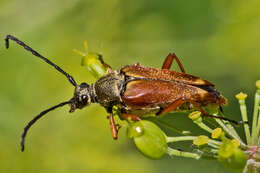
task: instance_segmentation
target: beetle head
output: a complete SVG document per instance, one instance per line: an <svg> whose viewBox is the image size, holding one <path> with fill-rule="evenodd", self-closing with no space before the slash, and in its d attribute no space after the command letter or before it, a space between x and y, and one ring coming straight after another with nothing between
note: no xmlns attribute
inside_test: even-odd
<svg viewBox="0 0 260 173"><path fill-rule="evenodd" d="M83 82L79 85L77 85L75 89L74 96L71 100L71 105L70 103L71 108L69 112L73 112L77 109L81 109L85 107L91 103L90 89L90 85L87 85L89 84Z"/></svg>

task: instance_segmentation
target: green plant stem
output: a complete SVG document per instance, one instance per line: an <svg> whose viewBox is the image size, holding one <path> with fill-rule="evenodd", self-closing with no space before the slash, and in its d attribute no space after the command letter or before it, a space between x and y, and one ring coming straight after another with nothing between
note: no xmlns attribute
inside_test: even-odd
<svg viewBox="0 0 260 173"><path fill-rule="evenodd" d="M257 130L257 135L258 139L257 144L260 145L260 139L259 135L260 127L260 118L258 120L257 128L256 132ZM258 117L260 117L260 111L258 113Z"/></svg>
<svg viewBox="0 0 260 173"><path fill-rule="evenodd" d="M260 91L258 88L255 95L254 111L253 114L252 132L252 144L254 145L258 143L258 139L260 127L260 116L258 116L260 100L260 94L259 96Z"/></svg>
<svg viewBox="0 0 260 173"><path fill-rule="evenodd" d="M196 136L179 136L177 137L167 137L167 143L176 142L183 141L187 141L191 140L192 141L196 139L198 137ZM222 144L223 143L215 140L209 139L208 143L211 144L216 145L218 146Z"/></svg>
<svg viewBox="0 0 260 173"><path fill-rule="evenodd" d="M246 164L245 169L244 167L243 173L258 173L259 167L260 167L260 163L256 162L252 159L249 159Z"/></svg>
<svg viewBox="0 0 260 173"><path fill-rule="evenodd" d="M167 143L176 142L182 141L186 141L193 140L197 138L196 136L179 136L177 137L167 137Z"/></svg>
<svg viewBox="0 0 260 173"><path fill-rule="evenodd" d="M247 110L245 102L245 100L239 100L240 107L242 119L244 122L248 122L247 114ZM247 143L249 146L251 143L251 138L250 131L248 123L244 123L244 127Z"/></svg>
<svg viewBox="0 0 260 173"><path fill-rule="evenodd" d="M193 122L196 124L202 129L210 133L212 133L213 130L201 121L199 120L194 120Z"/></svg>
<svg viewBox="0 0 260 173"><path fill-rule="evenodd" d="M236 135L236 139L240 141L242 141L238 134L232 125L228 122L226 123L228 124L225 124L228 129L232 132L232 135L233 133L235 137Z"/></svg>
<svg viewBox="0 0 260 173"><path fill-rule="evenodd" d="M208 143L210 144L214 144L214 145L218 146L222 144L222 142L210 139Z"/></svg>
<svg viewBox="0 0 260 173"><path fill-rule="evenodd" d="M246 145L236 133L232 133L234 132L228 128L222 121L222 120L215 118L217 119L215 119L217 123L221 126L224 131L233 138L238 140L239 141L241 146L246 148L247 146Z"/></svg>
<svg viewBox="0 0 260 173"><path fill-rule="evenodd" d="M157 118L158 119L152 119L152 121L162 126L164 126L164 127L174 131L182 135L185 135L186 136L190 134L192 132L188 131L185 131L181 130L176 127L175 127L171 124L165 123L167 122L162 121Z"/></svg>
<svg viewBox="0 0 260 173"><path fill-rule="evenodd" d="M195 153L188 152L184 152L179 150L173 149L169 147L168 148L167 153L171 156L178 156L183 157L196 159L200 159L200 155Z"/></svg>

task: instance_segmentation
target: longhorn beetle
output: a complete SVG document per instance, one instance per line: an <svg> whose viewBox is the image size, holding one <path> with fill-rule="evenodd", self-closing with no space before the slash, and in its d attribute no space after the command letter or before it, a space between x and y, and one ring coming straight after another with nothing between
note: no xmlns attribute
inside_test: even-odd
<svg viewBox="0 0 260 173"><path fill-rule="evenodd" d="M112 109L113 106L117 106L121 114L120 118L124 119L141 120L144 115L151 114L162 115L172 111L185 108L186 109L195 109L201 111L203 116L217 118L229 121L236 124L245 122L239 122L223 117L208 114L204 109L205 106L210 105L215 105L220 107L226 103L226 99L217 91L212 83L195 76L186 73L181 63L178 58L174 53L170 53L166 58L161 69L142 66L138 64L124 66L119 70L114 70L102 61L103 65L108 67L107 74L103 76L94 83L90 84L85 83L77 84L73 77L52 62L12 35L7 35L5 39L6 48L9 48L9 40L12 40L37 57L43 60L64 75L75 88L73 97L70 100L63 102L43 111L31 120L25 127L21 137L21 150L24 151L25 138L28 131L33 124L47 113L55 109L66 105L70 105L70 112L73 112L77 109L81 109L87 106L91 103L98 103L106 109L109 114L110 125L113 139L117 139L119 125L115 124ZM181 71L179 72L169 70L174 59L175 59Z"/></svg>

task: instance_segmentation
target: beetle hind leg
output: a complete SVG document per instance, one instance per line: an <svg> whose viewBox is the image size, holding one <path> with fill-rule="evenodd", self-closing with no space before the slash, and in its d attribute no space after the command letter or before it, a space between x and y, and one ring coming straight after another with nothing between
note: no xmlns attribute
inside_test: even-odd
<svg viewBox="0 0 260 173"><path fill-rule="evenodd" d="M178 58L175 54L176 53L169 53L165 60L164 61L162 68L163 69L170 69L171 66L174 59L175 59L182 73L185 73L184 67L183 66Z"/></svg>

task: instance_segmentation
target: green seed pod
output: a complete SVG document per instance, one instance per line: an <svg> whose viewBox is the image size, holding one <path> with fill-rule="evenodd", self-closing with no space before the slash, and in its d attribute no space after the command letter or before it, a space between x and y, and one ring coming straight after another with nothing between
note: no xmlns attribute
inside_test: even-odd
<svg viewBox="0 0 260 173"><path fill-rule="evenodd" d="M235 142L227 141L220 146L218 154L218 160L223 166L224 167L232 171L242 171L245 166L247 159L246 155L245 154L238 146L233 143Z"/></svg>
<svg viewBox="0 0 260 173"><path fill-rule="evenodd" d="M167 139L165 134L158 126L151 122L146 120L141 120L129 125L128 130L128 136L133 139L136 146L139 150L141 152L146 156L153 159L159 159L165 154L166 154L168 146L167 143Z"/></svg>

